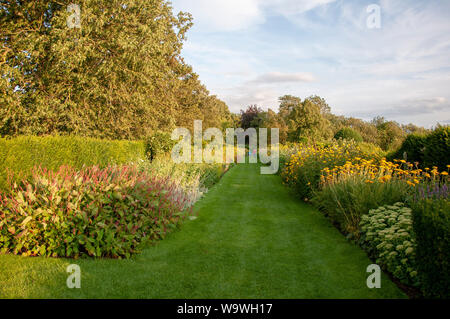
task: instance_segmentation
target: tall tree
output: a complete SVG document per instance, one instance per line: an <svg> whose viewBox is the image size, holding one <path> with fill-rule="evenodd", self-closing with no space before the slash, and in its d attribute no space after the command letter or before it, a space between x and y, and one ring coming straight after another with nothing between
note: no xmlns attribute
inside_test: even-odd
<svg viewBox="0 0 450 319"><path fill-rule="evenodd" d="M331 108L330 107L327 103L325 99L321 97L316 95L313 95L305 99L317 105L323 115L329 114L331 112Z"/></svg>
<svg viewBox="0 0 450 319"><path fill-rule="evenodd" d="M259 127L259 119L260 121L259 115L264 111L256 105L250 105L245 111L241 111L241 126L243 129L247 129L251 127Z"/></svg>
<svg viewBox="0 0 450 319"><path fill-rule="evenodd" d="M286 142L288 137L288 127L285 122L286 121L282 118L283 117L272 110L270 109L266 112L262 113L259 115L260 119L260 127L265 128L267 128L270 135L270 129L274 128L278 128L279 130L279 140L282 144Z"/></svg>
<svg viewBox="0 0 450 319"><path fill-rule="evenodd" d="M315 142L330 138L332 135L331 127L329 122L322 114L319 106L309 100L306 100L291 111L288 117L289 137L291 141L308 141Z"/></svg>
<svg viewBox="0 0 450 319"><path fill-rule="evenodd" d="M282 118L287 119L289 115L294 109L295 108L300 106L302 102L300 98L295 96L289 95L285 95L279 98L280 107L279 105L279 114Z"/></svg>
<svg viewBox="0 0 450 319"><path fill-rule="evenodd" d="M81 28L69 28L67 7L72 1L12 1L1 1L1 39L2 43L0 67L1 76L0 93L6 97L6 103L0 105L0 133L11 135L27 133L36 134L66 133L109 138L140 138L157 129L169 130L177 125L207 112L221 114L228 111L224 105L209 96L209 92L202 86L192 68L184 62L180 54L186 34L192 24L192 17L186 13L173 14L170 2L163 0L79 0ZM217 108L221 112L211 112L211 108Z"/></svg>
<svg viewBox="0 0 450 319"><path fill-rule="evenodd" d="M398 123L392 121L384 122L377 127L378 129L379 144L382 149L387 151L396 149L400 147L406 137L405 131L403 131Z"/></svg>

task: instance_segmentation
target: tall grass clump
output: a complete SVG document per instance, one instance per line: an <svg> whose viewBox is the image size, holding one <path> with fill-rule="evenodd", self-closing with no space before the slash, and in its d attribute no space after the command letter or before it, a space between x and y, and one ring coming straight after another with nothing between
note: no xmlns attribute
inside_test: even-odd
<svg viewBox="0 0 450 319"><path fill-rule="evenodd" d="M351 236L358 235L359 224L362 216L371 210L384 205L391 205L398 202L402 202L406 199L409 186L403 182L398 180L385 183L378 182L374 183L368 183L365 177L356 175L325 186L314 194L312 200L313 204L326 214L338 227L343 232Z"/></svg>

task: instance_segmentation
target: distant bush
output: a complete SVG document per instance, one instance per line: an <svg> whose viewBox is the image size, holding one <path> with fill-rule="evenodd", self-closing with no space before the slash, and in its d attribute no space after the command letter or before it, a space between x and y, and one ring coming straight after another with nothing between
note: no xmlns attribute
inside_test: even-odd
<svg viewBox="0 0 450 319"><path fill-rule="evenodd" d="M360 224L361 230L361 237L359 242L363 249L383 267L397 278L403 283L415 286L419 286L418 273L416 268L415 251L415 242L412 224L413 225L411 209L404 206L404 203L395 203L395 205L380 207L378 209L370 210L368 214L362 216Z"/></svg>
<svg viewBox="0 0 450 319"><path fill-rule="evenodd" d="M450 157L450 126L444 126L436 129L431 133L427 135L409 134L399 149L388 156L389 160L398 159L404 159L404 155L406 155L408 161L413 162L418 162L421 168L431 168L435 165L440 170L445 170Z"/></svg>
<svg viewBox="0 0 450 319"><path fill-rule="evenodd" d="M378 139L378 145L385 151L391 151L399 148L403 142L406 136L405 132L403 130L398 123L391 121L386 122L383 118L377 118L373 120L373 121L377 128L378 134L377 141Z"/></svg>
<svg viewBox="0 0 450 319"><path fill-rule="evenodd" d="M175 145L176 145L177 141L173 141L171 138L171 134L169 133L159 131L154 133L146 139L145 144L145 151L146 155L149 160L153 160L157 157L170 153Z"/></svg>
<svg viewBox="0 0 450 319"><path fill-rule="evenodd" d="M409 134L406 138L400 148L394 152L392 152L386 157L390 160L398 159L402 159L415 162L423 163L425 146L426 144L426 136L417 134Z"/></svg>
<svg viewBox="0 0 450 319"><path fill-rule="evenodd" d="M0 196L0 242L1 252L29 256L68 257L78 258L83 256L98 257L127 258L139 251L143 244L151 240L163 238L167 232L176 227L186 214L182 212L187 208L188 199L182 192L178 192L175 184L166 178L159 178L140 172L133 166L100 168L96 167L85 168L80 171L64 166L56 172L40 169L35 169L31 182L25 181L13 189L11 194Z"/></svg>
<svg viewBox="0 0 450 319"><path fill-rule="evenodd" d="M426 167L430 167L437 166L439 170L446 170L449 163L450 155L450 126L446 126L444 127L440 127L435 130L427 136L426 143L426 147L424 152L424 156L423 165Z"/></svg>
<svg viewBox="0 0 450 319"><path fill-rule="evenodd" d="M428 198L419 201L412 206L413 210L413 226L417 243L417 249L416 253L417 265L424 295L429 298L450 298L450 201L446 198Z"/></svg>
<svg viewBox="0 0 450 319"><path fill-rule="evenodd" d="M337 140L341 139L346 140L353 140L357 142L363 142L363 138L362 138L361 134L351 128L347 127L340 129L335 135L334 138Z"/></svg>
<svg viewBox="0 0 450 319"><path fill-rule="evenodd" d="M90 166L97 165L101 167L105 167L112 164L123 164L134 161L145 157L144 143L139 141L112 141L81 137L69 137L51 136L45 137L24 136L10 139L0 138L0 189L6 190L8 171L14 174L16 181L30 176L31 171L34 166L40 166L47 169L56 170L62 165L68 165L78 169L84 166Z"/></svg>

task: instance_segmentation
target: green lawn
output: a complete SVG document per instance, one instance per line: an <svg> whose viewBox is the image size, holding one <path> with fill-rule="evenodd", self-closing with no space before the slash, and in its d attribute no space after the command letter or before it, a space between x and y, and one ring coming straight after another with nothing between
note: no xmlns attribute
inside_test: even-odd
<svg viewBox="0 0 450 319"><path fill-rule="evenodd" d="M366 268L371 262L360 248L349 242L317 211L295 199L282 184L278 176L260 176L258 165L237 165L194 207L198 214L198 219L186 222L181 229L139 255L129 260L75 260L18 257L9 255L0 256L0 297L5 298L403 298L406 296L383 274L381 289L368 289L366 285ZM81 289L67 289L66 284L66 266L73 263L80 265L82 272Z"/></svg>

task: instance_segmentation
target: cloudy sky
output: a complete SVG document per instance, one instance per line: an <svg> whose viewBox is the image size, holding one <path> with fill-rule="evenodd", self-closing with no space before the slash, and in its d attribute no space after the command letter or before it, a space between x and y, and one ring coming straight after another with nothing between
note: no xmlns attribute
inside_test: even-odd
<svg viewBox="0 0 450 319"><path fill-rule="evenodd" d="M257 104L264 109L278 110L277 97L288 94L304 97L317 94L325 98L336 114L370 119L378 115L403 123L411 122L429 127L438 123L450 123L450 0L214 0L173 0L174 12L187 11L193 15L195 24L188 34L183 53L187 62L191 64L209 90L227 103L234 113L250 104ZM378 5L381 13L380 28L368 28L375 22L372 4Z"/></svg>

